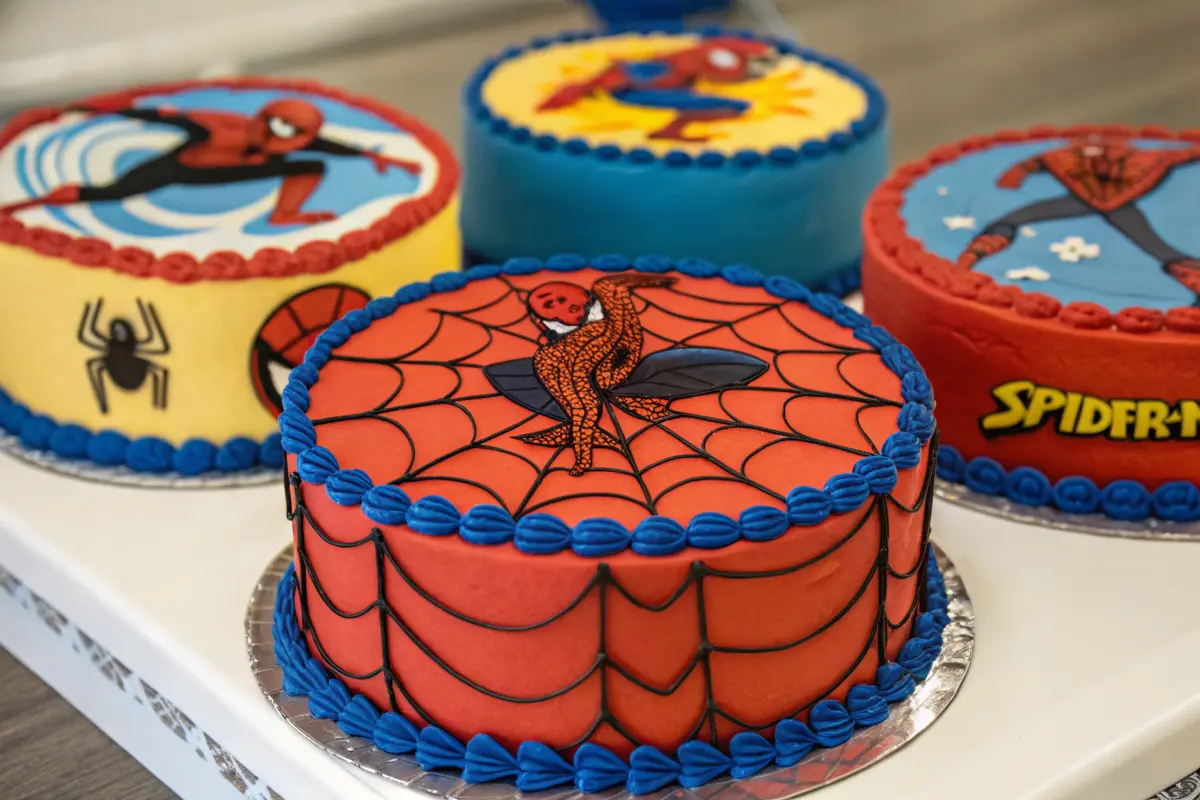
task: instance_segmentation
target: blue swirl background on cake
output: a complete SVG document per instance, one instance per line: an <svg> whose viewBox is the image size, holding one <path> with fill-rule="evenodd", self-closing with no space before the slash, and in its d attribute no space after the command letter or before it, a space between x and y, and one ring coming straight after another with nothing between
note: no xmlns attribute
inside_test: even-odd
<svg viewBox="0 0 1200 800"><path fill-rule="evenodd" d="M1161 263L1137 247L1096 213L1075 218L1029 223L1032 236L1019 232L1008 249L981 259L972 270L991 276L999 284L1019 285L1023 290L1048 294L1064 304L1080 301L1097 303L1115 313L1130 305L1165 310L1194 304L1196 295L1163 271ZM990 223L1027 204L1067 195L1067 189L1047 172L1029 174L1019 190L996 187L996 180L1011 167L1031 157L1068 145L1067 139L1048 139L1017 144L996 145L962 155L953 161L934 168L908 188L901 212L909 235L922 242L926 250L953 262ZM1200 216L1195 199L1200 193L1200 163L1176 167L1163 183L1136 203L1156 231L1169 245L1200 258ZM1069 263L1050 250L1050 244L1063 242L1067 237L1078 237L1101 248L1098 256ZM1006 277L1006 272L1033 266L1050 272L1049 281L1019 280ZM1134 138L1132 145L1146 149L1187 147L1187 142ZM970 217L976 221L973 228L948 229L945 218Z"/></svg>
<svg viewBox="0 0 1200 800"><path fill-rule="evenodd" d="M868 77L842 62L787 42L748 32L706 28L696 32L702 35L733 35L770 42L782 51L821 65L861 86L868 100L864 116L827 138L764 151L744 150L729 156L715 151L696 153L674 150L661 157L642 147L626 151L613 145L594 146L582 140L539 135L494 114L482 97L482 86L496 67L533 49L598 37L604 33L568 33L534 42L527 48L513 48L483 65L465 87L463 222L464 245L481 259L495 263L519 256L546 258L558 253L638 255L657 252L673 258L698 258L721 264L743 263L766 273L787 275L803 283L843 293L845 279L854 288L862 250L860 219L869 192L887 175L889 139L884 95ZM659 27L641 32L673 32ZM836 285L824 282L845 275Z"/></svg>
<svg viewBox="0 0 1200 800"><path fill-rule="evenodd" d="M123 200L48 207L21 213L22 220L35 225L43 214L54 227L75 235L92 236L116 243L134 242L155 250L155 240L171 239L170 247L186 250L192 238L202 245L207 234L225 237L224 247L250 253L271 243L271 239L300 231L322 231L324 225L280 226L267 222L281 179L266 178L229 184L168 186ZM126 118L115 114L68 114L53 122L35 126L12 142L12 175L26 197L39 196L59 186L73 183L102 184L138 165L167 153L186 139L175 126ZM135 107L171 107L184 111L220 111L252 116L270 101L286 98L300 99L315 105L323 115L322 137L368 150L382 148L388 153L413 157L420 147L411 135L370 112L321 95L286 90L210 87L136 98ZM379 200L386 207L421 190L422 179L398 168L379 173L369 159L299 151L284 158L322 161L326 168L321 182L305 206L333 212L342 217Z"/></svg>

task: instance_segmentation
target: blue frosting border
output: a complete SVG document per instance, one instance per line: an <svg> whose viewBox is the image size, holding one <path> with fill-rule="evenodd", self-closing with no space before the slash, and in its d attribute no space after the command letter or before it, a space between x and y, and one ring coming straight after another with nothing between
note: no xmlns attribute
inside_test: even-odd
<svg viewBox="0 0 1200 800"><path fill-rule="evenodd" d="M503 265L479 265L462 272L439 273L428 282L411 283L350 313L321 333L291 375L282 395L283 411L279 419L283 450L296 456L296 470L304 483L323 485L331 501L342 506L358 506L372 524L403 525L421 534L440 536L457 534L477 545L496 545L511 541L522 552L540 555L572 550L583 557L603 557L628 549L645 556L670 556L689 546L711 550L731 545L739 540L766 541L781 537L790 527L819 525L832 514L855 512L875 495L888 494L896 486L899 470L915 469L935 430L932 387L910 350L831 294L814 293L797 282L780 276L767 277L743 265L719 268L709 262L648 256L632 261L617 255L592 259L560 254L544 262L529 258L511 259ZM603 271L677 272L701 279L721 279L738 286L761 286L774 297L799 302L853 332L854 337L878 350L884 364L901 379L902 405L897 416L897 431L886 438L879 455L864 457L847 473L835 475L821 488L798 486L786 495L786 510L762 505L748 508L736 520L719 513L700 512L685 526L668 517L648 516L631 531L611 518L588 518L572 526L552 514L534 513L516 520L502 507L483 503L462 513L448 500L435 494L412 501L399 485L375 485L365 470L342 467L331 450L317 444L316 428L308 416L309 392L334 350L376 321L390 316L403 306L437 293L459 291L471 282L503 275L527 275L540 272L569 273L591 267Z"/></svg>
<svg viewBox="0 0 1200 800"><path fill-rule="evenodd" d="M856 684L849 691L845 704L828 698L813 705L808 723L787 719L776 724L771 740L750 730L734 735L727 754L706 741L692 740L680 746L673 757L649 745L638 746L627 760L601 746L589 743L580 746L570 762L543 743L525 741L512 753L486 733L476 734L465 744L434 724L419 728L396 712L381 712L366 696L354 694L309 653L297 620L295 606L296 568L290 563L278 587L273 621L274 655L283 673L283 689L290 697L307 696L310 714L315 718L334 720L345 733L366 739L388 754L414 753L423 770L458 769L467 783L513 781L521 791L537 791L572 783L582 792L596 792L623 784L632 794L644 794L677 783L687 788L699 787L727 773L740 780L773 766L792 767L816 747L835 747L847 741L856 730L881 723L890 715L889 704L899 703L915 691L917 681L927 677L943 643L943 631L950 621L944 579L930 550L926 565L926 610L915 618L912 635L895 661L878 667L874 684Z"/></svg>
<svg viewBox="0 0 1200 800"><path fill-rule="evenodd" d="M490 129L494 135L506 137L515 144L534 147L547 152L560 149L571 155L592 157L608 162L623 160L639 166L662 161L667 167L684 168L695 166L709 170L731 165L739 169L750 169L762 166L786 167L813 161L846 150L877 132L886 120L887 103L882 91L869 76L841 60L822 54L781 38L766 36L751 30L707 26L685 31L670 25L653 25L629 30L571 31L533 39L528 45L511 47L481 65L464 86L463 97L467 112ZM851 122L846 129L834 132L824 139L812 139L789 146L778 146L764 152L748 148L729 155L710 149L695 154L681 149L674 149L660 156L647 148L624 149L612 144L593 145L579 137L562 140L551 134L534 134L528 127L517 125L493 112L483 99L483 85L498 66L532 51L559 44L625 35L681 34L708 36L728 35L771 44L784 54L793 55L824 67L857 84L866 96L867 106L862 117Z"/></svg>
<svg viewBox="0 0 1200 800"><path fill-rule="evenodd" d="M177 447L158 437L131 438L115 430L94 431L79 425L59 422L46 415L38 414L10 397L4 390L0 388L0 429L18 437L22 444L32 449L50 452L63 459L90 461L104 467L127 467L135 472L153 474L177 472L187 476L197 476L214 470L225 473L241 472L261 466L279 469L285 463L280 433L270 433L262 442L246 437L234 437L220 444L201 438L190 439Z"/></svg>
<svg viewBox="0 0 1200 800"><path fill-rule="evenodd" d="M859 290L862 284L862 267L860 259L836 270L822 281L808 287L812 293L828 293L842 299ZM491 259L470 249L463 249L464 265L470 266L494 263Z"/></svg>
<svg viewBox="0 0 1200 800"><path fill-rule="evenodd" d="M1069 514L1101 513L1113 519L1124 521L1140 521L1153 517L1174 522L1200 522L1200 486L1185 480L1167 482L1152 491L1139 481L1130 479L1116 480L1101 488L1087 476L1067 476L1054 483L1037 468L1022 466L1009 470L993 459L983 456L965 460L960 452L950 444L939 445L936 473L939 478L966 485L971 490L988 496L1004 496L1016 503L1032 507L1052 507Z"/></svg>

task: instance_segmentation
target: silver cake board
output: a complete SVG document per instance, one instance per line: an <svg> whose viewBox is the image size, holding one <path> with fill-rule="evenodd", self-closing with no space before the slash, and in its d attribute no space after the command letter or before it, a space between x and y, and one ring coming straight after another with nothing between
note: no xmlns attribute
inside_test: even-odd
<svg viewBox="0 0 1200 800"><path fill-rule="evenodd" d="M1100 513L1086 514L1075 514L1064 512L1049 506L1033 507L1014 502L1003 495L991 496L976 492L962 484L938 479L934 490L939 501L953 503L972 510L1013 522L1066 531L1130 539L1173 541L1200 541L1200 522L1183 523L1154 518L1138 521L1117 520Z"/></svg>
<svg viewBox="0 0 1200 800"><path fill-rule="evenodd" d="M634 795L620 787L595 795L583 794L572 786L527 795L531 798L550 800L572 797L617 800L710 800L717 797L774 800L798 797L842 779L868 767L902 748L933 724L951 703L964 681L974 653L975 619L970 597L955 566L940 548L932 546L945 582L950 622L943 632L943 646L928 676L917 684L916 691L904 701L891 705L886 721L860 730L841 746L815 749L796 766L768 769L752 777L736 780L727 776L693 790L673 785L645 795ZM283 674L274 656L273 620L277 587L293 558L290 545L268 565L250 598L245 622L248 657L260 690L282 718L312 744L336 758L405 787L450 800L515 800L527 796L511 784L467 784L455 771L425 771L412 756L385 753L368 740L346 734L334 721L311 716L307 697L290 697L283 689Z"/></svg>
<svg viewBox="0 0 1200 800"><path fill-rule="evenodd" d="M28 447L15 435L0 431L0 451L28 464L54 473L84 480L130 487L174 489L213 489L263 485L280 481L281 468L260 466L251 469L227 473L214 470L197 475L187 475L177 472L155 473L139 472L124 466L107 466L85 459L70 459L59 456L50 451Z"/></svg>
<svg viewBox="0 0 1200 800"><path fill-rule="evenodd" d="M321 752L295 732L267 700L247 663L245 620L248 596L266 566L292 538L279 485L212 491L145 491L65 478L9 458L0 461L0 642L185 800L420 800L414 791ZM1200 548L1189 542L1153 544L1107 537L1054 535L946 503L934 503L934 531L966 582L983 642L954 703L911 747L811 796L825 800L1014 800L1145 800L1196 769L1200 743L1200 617L1195 612L1195 576L1200 574Z"/></svg>

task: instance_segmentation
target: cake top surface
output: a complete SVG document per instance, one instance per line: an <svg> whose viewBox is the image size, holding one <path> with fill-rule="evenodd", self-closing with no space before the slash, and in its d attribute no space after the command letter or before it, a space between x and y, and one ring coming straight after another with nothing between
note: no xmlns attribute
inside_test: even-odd
<svg viewBox="0 0 1200 800"><path fill-rule="evenodd" d="M466 530L483 518L511 528L513 521L579 527L604 517L627 547L629 532L651 517L672 529L709 523L712 537L752 538L763 525L780 535L790 524L807 524L863 506L870 495L890 492L899 470L915 468L932 433L929 385L908 350L829 295L812 295L789 279L764 279L748 269L657 259L626 260L556 258L548 269L529 259L437 277L431 285L412 285L347 317L324 333L284 392L283 439L304 482L323 483L334 503L359 505L373 521Z"/></svg>
<svg viewBox="0 0 1200 800"><path fill-rule="evenodd" d="M918 244L920 249L900 248L899 257L938 285L953 286L957 297L974 297L996 307L1012 307L1028 317L1058 318L1076 327L1149 333L1164 327L1179 332L1200 331L1200 309L1195 308L1200 290L1200 213L1190 199L1200 187L1200 134L1167 132L1164 128L1086 127L1066 129L1045 128L977 138L938 149L925 160L903 168L875 195L869 215L877 231ZM937 258L917 264L921 251Z"/></svg>
<svg viewBox="0 0 1200 800"><path fill-rule="evenodd" d="M539 41L526 50L512 50L484 67L472 88L483 108L515 130L527 131L536 143L558 140L576 147L603 147L643 151L657 157L670 153L709 154L767 153L777 149L797 151L810 142L815 156L825 142L841 147L877 128L884 116L883 96L867 78L846 65L783 41L771 40L746 32L710 30L702 32L676 33L565 34L555 41Z"/></svg>
<svg viewBox="0 0 1200 800"><path fill-rule="evenodd" d="M251 259L263 250L273 257L279 273L279 257L315 243L325 245L374 236L389 240L402 236L448 202L457 185L458 168L446 144L424 125L385 105L310 82L236 79L149 86L83 100L60 109L37 109L19 116L0 135L0 239L84 262L97 262L96 249L127 250L125 261L141 263L138 253L158 260L175 253L202 260L215 252L227 259ZM306 262L290 271L314 271L314 265Z"/></svg>

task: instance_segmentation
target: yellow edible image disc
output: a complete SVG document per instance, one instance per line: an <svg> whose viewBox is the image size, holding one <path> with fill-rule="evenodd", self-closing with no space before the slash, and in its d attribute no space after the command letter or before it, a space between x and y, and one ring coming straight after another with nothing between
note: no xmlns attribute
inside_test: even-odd
<svg viewBox="0 0 1200 800"><path fill-rule="evenodd" d="M626 149L645 148L661 156L671 150L714 151L729 154L746 149L764 151L781 146L797 147L807 141L825 139L866 115L869 97L859 84L823 65L777 49L762 41L729 35L720 36L631 34L558 44L525 53L496 67L482 87L483 99L493 113L538 135L552 135L561 139L582 139L593 147L610 143Z"/></svg>

